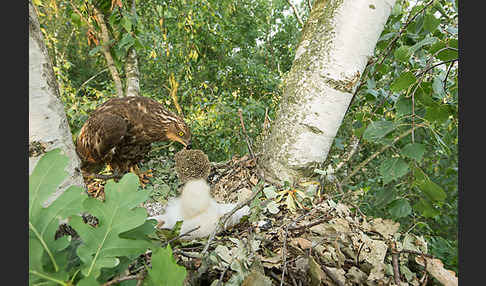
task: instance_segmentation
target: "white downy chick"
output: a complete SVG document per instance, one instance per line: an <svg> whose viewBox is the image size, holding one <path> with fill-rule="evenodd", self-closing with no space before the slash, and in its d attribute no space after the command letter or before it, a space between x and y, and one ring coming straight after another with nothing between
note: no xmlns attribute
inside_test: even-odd
<svg viewBox="0 0 486 286"><path fill-rule="evenodd" d="M183 239L190 239L208 236L216 227L220 217L234 208L237 204L219 204L210 196L210 187L204 179L190 180L184 186L180 197L169 200L164 214L152 217L148 219L156 219L159 223L163 223L161 227L171 229L179 221L183 220L180 233L184 233L196 227L201 226L198 230L190 233L189 236L183 237ZM248 215L250 211L249 207L245 206L233 214L226 224L226 228L237 224L244 215Z"/></svg>

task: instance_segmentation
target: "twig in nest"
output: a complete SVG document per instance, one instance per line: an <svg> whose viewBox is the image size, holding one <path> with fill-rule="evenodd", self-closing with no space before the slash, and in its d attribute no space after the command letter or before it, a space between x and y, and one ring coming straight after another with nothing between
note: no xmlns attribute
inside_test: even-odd
<svg viewBox="0 0 486 286"><path fill-rule="evenodd" d="M392 263L393 267L394 277L395 284L400 285L401 281L400 281L399 262L398 264L399 253L401 253L396 250L396 246L394 242L392 242L391 245Z"/></svg>
<svg viewBox="0 0 486 286"><path fill-rule="evenodd" d="M287 268L287 260L286 251L287 247L286 246L288 233L288 229L289 225L288 224L285 230L285 235L282 250L282 256L284 260L282 271L282 275L280 281L280 286L282 286L284 282L285 273Z"/></svg>
<svg viewBox="0 0 486 286"><path fill-rule="evenodd" d="M294 286L298 286L295 277L294 279L294 274L293 276L292 272L289 271L289 275L291 278Z"/></svg>
<svg viewBox="0 0 486 286"><path fill-rule="evenodd" d="M233 262L234 261L236 256L232 256L234 257L232 258L230 263L229 263L225 269L221 274L218 281L217 286L218 286L222 285L222 281L224 277L225 274L230 267Z"/></svg>
<svg viewBox="0 0 486 286"><path fill-rule="evenodd" d="M323 270L336 285L340 286L344 286L344 284L339 280L338 279L325 265L321 263L321 265L320 265Z"/></svg>
<svg viewBox="0 0 486 286"><path fill-rule="evenodd" d="M364 244L365 245L364 241L360 246L356 257L356 264L359 268L360 261L359 260L360 253L363 248Z"/></svg>
<svg viewBox="0 0 486 286"><path fill-rule="evenodd" d="M171 239L163 244L162 245L161 247L164 248L169 244L174 241L183 237L187 236L191 233L199 229L201 227L199 226L196 227L176 237Z"/></svg>
<svg viewBox="0 0 486 286"><path fill-rule="evenodd" d="M325 217L327 218L320 219L314 222L307 224L308 225L298 226L291 227L288 229L292 231L299 230L309 228L316 225L321 224L321 223L329 221L332 218L330 217Z"/></svg>
<svg viewBox="0 0 486 286"><path fill-rule="evenodd" d="M279 281L281 281L281 279L278 275L271 271L268 273L270 273L270 277L271 276L275 279ZM286 285L288 285L290 284L286 282L282 282Z"/></svg>
<svg viewBox="0 0 486 286"><path fill-rule="evenodd" d="M258 190L254 191L251 197L245 201L239 203L228 213L227 213L220 218L215 230L211 233L207 242L201 254L203 256L206 254L212 241L217 233L218 233L223 229L227 222L230 217L237 211L246 205L247 205L256 198L257 195L263 190L264 186L264 184L262 184L262 185Z"/></svg>
<svg viewBox="0 0 486 286"><path fill-rule="evenodd" d="M243 132L245 136L245 138L248 148L251 158L254 159L255 157L252 149L251 146L250 140L248 134L247 134L243 119L242 113L242 109L240 108L239 107L238 112L239 116L241 125L242 127Z"/></svg>
<svg viewBox="0 0 486 286"><path fill-rule="evenodd" d="M284 262L283 265L281 281L280 286L282 286L284 282L285 273L287 268L287 260L286 251L287 247L286 246L288 234L289 227L296 224L299 221L305 217L309 215L317 210L317 208L316 208L312 210L311 211L300 216L290 223L286 225L285 230L285 234L284 241L282 249L282 257Z"/></svg>
<svg viewBox="0 0 486 286"><path fill-rule="evenodd" d="M322 261L320 257L318 256L316 256L320 262L321 269L326 273L326 274L336 285L341 286L345 286L325 265Z"/></svg>
<svg viewBox="0 0 486 286"><path fill-rule="evenodd" d="M190 258L201 259L202 257L198 254L194 254L183 251L180 249L174 249L174 254L179 254L186 257Z"/></svg>

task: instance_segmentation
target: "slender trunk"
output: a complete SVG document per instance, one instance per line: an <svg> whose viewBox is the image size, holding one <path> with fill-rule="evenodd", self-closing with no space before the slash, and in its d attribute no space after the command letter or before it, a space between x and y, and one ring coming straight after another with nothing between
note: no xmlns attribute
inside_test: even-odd
<svg viewBox="0 0 486 286"><path fill-rule="evenodd" d="M138 61L136 52L134 46L128 49L127 58L125 66L126 80L126 89L125 96L140 96L139 76ZM136 17L136 11L135 0L133 0L131 10L133 16Z"/></svg>
<svg viewBox="0 0 486 286"><path fill-rule="evenodd" d="M104 55L107 62L108 68L111 74L115 84L116 93L118 97L123 97L123 88L121 79L115 65L110 49L110 38L109 34L108 29L104 20L104 16L98 9L94 8L95 15L97 18L101 29L102 45L102 51Z"/></svg>
<svg viewBox="0 0 486 286"><path fill-rule="evenodd" d="M344 116L358 82L369 58L373 53L376 44L396 0L377 0L372 3L366 0L317 0L314 4L308 20L304 27L292 67L284 83L284 88L279 110L272 126L269 137L263 142L261 164L268 176L283 181L296 182L312 175L314 168L325 161L332 143Z"/></svg>
<svg viewBox="0 0 486 286"><path fill-rule="evenodd" d="M58 86L39 25L38 19L32 3L29 0L29 174L31 174L41 155L46 152L59 147L70 159L69 165L65 168L69 175L65 181L61 184L53 198L61 194L68 186L73 185L84 186L83 178L77 169L80 165L80 161L75 151L71 133L60 97Z"/></svg>

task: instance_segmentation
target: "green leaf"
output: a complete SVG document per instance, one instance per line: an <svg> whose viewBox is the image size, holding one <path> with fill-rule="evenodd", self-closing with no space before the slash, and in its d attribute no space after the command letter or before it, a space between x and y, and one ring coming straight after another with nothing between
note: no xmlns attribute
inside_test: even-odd
<svg viewBox="0 0 486 286"><path fill-rule="evenodd" d="M412 166L412 171L413 169L414 177L417 185L417 182L426 181L424 180L429 180L428 176L425 174L421 168L416 166Z"/></svg>
<svg viewBox="0 0 486 286"><path fill-rule="evenodd" d="M132 34L125 33L122 38L118 44L118 49L125 52L131 47L134 45L135 41L135 39L130 35Z"/></svg>
<svg viewBox="0 0 486 286"><path fill-rule="evenodd" d="M455 40L449 40L447 43L443 41L438 42L431 46L429 50L430 54L434 54L440 50L448 46L457 49L457 41ZM458 57L458 51L456 50L448 49L444 49L435 56L442 61L446 61L459 58Z"/></svg>
<svg viewBox="0 0 486 286"><path fill-rule="evenodd" d="M91 56L92 56L99 52L99 50L100 52L102 47L103 46L99 45L89 51L88 55Z"/></svg>
<svg viewBox="0 0 486 286"><path fill-rule="evenodd" d="M187 274L185 268L177 264L174 259L172 255L172 251L170 245L165 248L160 248L152 254L152 268L148 270L148 278L145 285L168 286L176 286L183 285L183 282Z"/></svg>
<svg viewBox="0 0 486 286"><path fill-rule="evenodd" d="M400 218L405 217L411 214L412 209L408 201L408 200L401 198L403 199L398 199L394 201L390 204L389 212L392 216L396 218Z"/></svg>
<svg viewBox="0 0 486 286"><path fill-rule="evenodd" d="M118 257L123 256L136 255L144 252L148 248L152 247L152 244L143 240L136 240L120 238L120 234L136 228L144 224L147 216L146 209L137 206L148 198L148 192L144 191L138 191L139 179L135 174L130 173L126 174L117 184L112 180L108 181L105 186L105 203L93 198L86 199L83 204L85 211L98 218L99 222L98 227L92 227L84 223L82 218L78 216L73 217L70 224L79 234L83 242L77 249L77 253L83 263L82 274L86 277L92 276L96 279L100 274L101 268L106 267L111 268L116 266L119 262Z"/></svg>
<svg viewBox="0 0 486 286"><path fill-rule="evenodd" d="M72 12L70 16L70 17L72 21L75 25L80 26L81 22L80 20L81 20L79 15L77 13L73 12Z"/></svg>
<svg viewBox="0 0 486 286"><path fill-rule="evenodd" d="M399 117L413 113L412 112L412 99L410 98L400 97L400 99L395 103L395 107L397 112L396 115Z"/></svg>
<svg viewBox="0 0 486 286"><path fill-rule="evenodd" d="M386 184L391 181L395 179L397 179L405 175L409 172L409 167L407 163L403 159L399 158L390 158L383 161L379 168L380 173L383 178L384 184Z"/></svg>
<svg viewBox="0 0 486 286"><path fill-rule="evenodd" d="M416 82L416 78L414 74L411 72L404 72L406 73L402 73L399 77L394 80L390 86L390 89L394 92L400 92L400 91L408 89L410 85L411 85Z"/></svg>
<svg viewBox="0 0 486 286"><path fill-rule="evenodd" d="M82 212L81 204L87 197L86 193L80 187L72 186L66 189L58 198L51 202L48 207L44 207L44 203L56 192L58 187L64 180L67 176L67 172L64 170L68 162L68 157L60 153L61 149L55 149L48 152L41 157L29 178L29 240L36 240L38 244L31 241L28 243L33 246L32 259L29 257L30 264L28 269L35 270L41 270L42 266L35 264L39 262L38 257L46 252L51 265L55 272L61 271L65 266L58 263L56 256L58 252L66 248L69 242L66 237L61 238L54 240L56 231L58 230L60 220L66 219L73 215ZM42 251L39 253L38 245L42 245Z"/></svg>
<svg viewBox="0 0 486 286"><path fill-rule="evenodd" d="M405 63L408 62L409 59L412 54L412 51L409 46L405 45L403 45L395 50L394 55L395 58L400 61Z"/></svg>
<svg viewBox="0 0 486 286"><path fill-rule="evenodd" d="M363 137L366 140L372 142L376 142L380 139L387 135L389 133L393 131L396 127L395 123L390 121L375 121L368 125L368 126L364 132Z"/></svg>
<svg viewBox="0 0 486 286"><path fill-rule="evenodd" d="M396 190L392 188L392 189L383 188L379 190L378 190L375 195L375 200L374 205L377 207L382 207L388 204L396 198L397 194Z"/></svg>
<svg viewBox="0 0 486 286"><path fill-rule="evenodd" d="M420 199L413 207L416 211L420 212L422 216L423 216L426 218L432 218L440 214L440 212L433 207L428 200Z"/></svg>
<svg viewBox="0 0 486 286"><path fill-rule="evenodd" d="M424 18L424 32L426 33L430 33L434 31L438 26L440 24L440 20L436 18L433 14L427 13Z"/></svg>
<svg viewBox="0 0 486 286"><path fill-rule="evenodd" d="M155 233L155 227L157 223L157 221L153 219L146 221L145 223L140 226L126 232L120 233L120 238L134 239L137 240L145 240L150 241L149 235L150 237L150 235Z"/></svg>
<svg viewBox="0 0 486 286"><path fill-rule="evenodd" d="M127 32L131 32L132 30L132 23L129 17L128 16L124 16L123 18L122 16L121 23L122 25Z"/></svg>
<svg viewBox="0 0 486 286"><path fill-rule="evenodd" d="M80 280L76 285L77 286L98 286L101 284L92 276L88 277L86 277Z"/></svg>
<svg viewBox="0 0 486 286"><path fill-rule="evenodd" d="M401 154L405 156L417 160L415 161L420 161L422 158L426 150L424 145L419 143L411 143L402 148L401 153Z"/></svg>
<svg viewBox="0 0 486 286"><path fill-rule="evenodd" d="M424 118L429 121L431 122L435 122L441 124L445 122L448 119L449 115L449 111L447 107L447 106L435 103L433 106L426 108L426 112Z"/></svg>
<svg viewBox="0 0 486 286"><path fill-rule="evenodd" d="M426 181L418 182L417 185L418 187L430 200L435 201L443 201L445 200L447 196L445 192L440 186L433 182L429 180L424 180Z"/></svg>
<svg viewBox="0 0 486 286"><path fill-rule="evenodd" d="M434 37L427 37L425 38L419 42L415 44L410 48L412 52L413 53L414 53L418 50L427 45L431 45L435 44L438 40L438 38Z"/></svg>

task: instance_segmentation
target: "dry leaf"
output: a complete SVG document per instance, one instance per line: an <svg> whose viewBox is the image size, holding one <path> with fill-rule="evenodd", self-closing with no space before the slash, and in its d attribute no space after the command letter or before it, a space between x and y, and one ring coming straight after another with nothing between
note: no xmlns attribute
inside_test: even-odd
<svg viewBox="0 0 486 286"><path fill-rule="evenodd" d="M386 238L390 238L398 231L400 224L391 220L387 219L378 218L370 222L371 227L371 231L374 231L379 233L385 237Z"/></svg>
<svg viewBox="0 0 486 286"><path fill-rule="evenodd" d="M438 259L434 259L425 257L426 261L426 270L435 278L441 283L445 286L458 286L458 279L455 272L444 268L442 261ZM424 257L418 255L415 260L418 264L425 265Z"/></svg>
<svg viewBox="0 0 486 286"><path fill-rule="evenodd" d="M297 238L292 239L291 244L292 244L299 247L304 250L311 248L312 244L311 241L310 241L306 239L301 237L297 237Z"/></svg>

